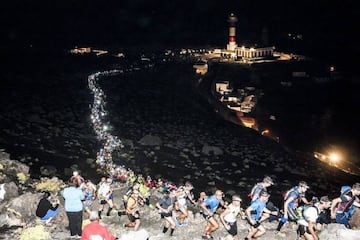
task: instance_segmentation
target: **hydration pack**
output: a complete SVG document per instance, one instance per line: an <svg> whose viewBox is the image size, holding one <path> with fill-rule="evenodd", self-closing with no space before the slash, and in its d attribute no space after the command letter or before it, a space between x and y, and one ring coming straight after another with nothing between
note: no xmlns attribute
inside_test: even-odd
<svg viewBox="0 0 360 240"><path fill-rule="evenodd" d="M298 187L296 186L294 187L289 190L283 195L284 197L284 201L286 201L291 193L294 192L296 192L296 196L295 201L298 201L300 197L300 194L298 190L297 191Z"/></svg>
<svg viewBox="0 0 360 240"><path fill-rule="evenodd" d="M337 212L342 212L344 213L348 211L351 207L356 197L349 194L351 191L351 187L347 186L342 186L341 189L341 197L340 195L341 202L338 203L337 208Z"/></svg>

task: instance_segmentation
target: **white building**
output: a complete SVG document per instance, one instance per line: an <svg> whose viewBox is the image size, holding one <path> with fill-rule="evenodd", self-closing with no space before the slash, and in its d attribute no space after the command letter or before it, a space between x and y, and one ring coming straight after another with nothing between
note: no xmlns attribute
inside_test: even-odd
<svg viewBox="0 0 360 240"><path fill-rule="evenodd" d="M254 61L268 58L272 58L274 53L274 47L260 47L254 46L250 47L244 46L239 47L236 42L236 26L237 18L234 14L230 14L228 19L229 25L229 41L226 49L222 49L220 55L221 57L225 58L241 60L248 61Z"/></svg>

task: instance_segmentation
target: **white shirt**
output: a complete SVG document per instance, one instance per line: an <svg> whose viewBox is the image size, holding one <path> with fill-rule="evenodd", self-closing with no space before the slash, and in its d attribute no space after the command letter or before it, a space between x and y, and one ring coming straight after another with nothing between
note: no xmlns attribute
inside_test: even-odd
<svg viewBox="0 0 360 240"><path fill-rule="evenodd" d="M103 182L99 188L98 193L99 191L99 196L106 197L110 190L110 185L106 183L104 184Z"/></svg>
<svg viewBox="0 0 360 240"><path fill-rule="evenodd" d="M308 222L316 222L316 221L318 217L319 216L318 211L316 207L308 207L308 208L304 210L303 215L304 219L301 219L297 222L300 224L306 226L308 226Z"/></svg>
<svg viewBox="0 0 360 240"><path fill-rule="evenodd" d="M227 207L230 211L229 213L225 215L224 220L227 222L232 223L236 221L236 218L240 211L240 206L233 206L233 204L228 205Z"/></svg>

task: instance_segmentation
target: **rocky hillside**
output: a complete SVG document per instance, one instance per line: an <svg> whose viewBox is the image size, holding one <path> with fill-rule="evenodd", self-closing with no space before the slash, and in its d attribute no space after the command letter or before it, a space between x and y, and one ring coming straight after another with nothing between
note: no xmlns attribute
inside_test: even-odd
<svg viewBox="0 0 360 240"><path fill-rule="evenodd" d="M29 178L29 167L16 160L11 160L8 153L1 151L0 156L0 226L1 232L0 239L20 239L24 240L31 239L35 240L62 239L70 239L70 234L67 227L68 223L66 215L63 206L63 199L59 196L59 192L65 185L63 181L55 177L49 178L33 179ZM112 211L110 216L104 216L99 222L108 227L114 235L123 240L132 239L142 240L147 238L151 240L169 239L169 236L162 233L162 221L156 209L145 206L141 208L141 226L138 232L123 228L123 224L127 222L127 216L118 216L118 211L123 210L122 196L127 187L125 183L114 182L113 185L114 190L115 202L117 209ZM36 206L42 194L40 192L47 189L53 193L53 200L59 199L61 211L51 224L45 224L38 220L35 215ZM206 223L200 214L197 206L191 206L191 212L189 217L187 226L177 227L173 239L184 240L200 240L202 231ZM322 228L320 235L320 239L334 240L350 240L359 239L360 230L347 230L342 225L336 224L330 224ZM274 231L278 222L267 222L264 225L268 231L262 238L267 240L292 239L296 239L296 225L290 224L283 228L286 235L283 237L276 235ZM241 238L245 237L249 226L243 218L239 217L238 222L239 236ZM214 239L229 239L223 226L222 225L214 235ZM161 198L162 194L153 188L150 202L154 205ZM84 214L84 223L88 222L86 214ZM355 220L354 225L359 225L359 219ZM97 210L97 202L93 208Z"/></svg>

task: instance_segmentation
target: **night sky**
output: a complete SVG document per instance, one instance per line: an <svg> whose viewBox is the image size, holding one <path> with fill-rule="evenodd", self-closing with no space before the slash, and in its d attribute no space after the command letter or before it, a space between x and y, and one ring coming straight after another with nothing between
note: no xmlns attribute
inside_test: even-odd
<svg viewBox="0 0 360 240"><path fill-rule="evenodd" d="M0 18L2 24L1 37L4 46L25 45L56 47L71 47L75 45L89 45L107 47L120 47L132 46L157 47L161 48L170 47L203 46L225 46L227 39L227 15L232 12L239 16L237 42L258 42L261 38L261 32L265 27L268 31L270 43L279 48L290 49L294 48L312 55L326 55L330 59L342 56L343 51L352 50L348 58L353 58L359 54L359 48L357 44L359 40L357 21L360 12L354 1L339 0L333 1L285 1L223 0L219 1L209 0L194 0L190 1L178 0L165 1L153 0L83 1L79 0L13 0L2 4ZM303 40L291 40L286 36L289 32L303 35Z"/></svg>

